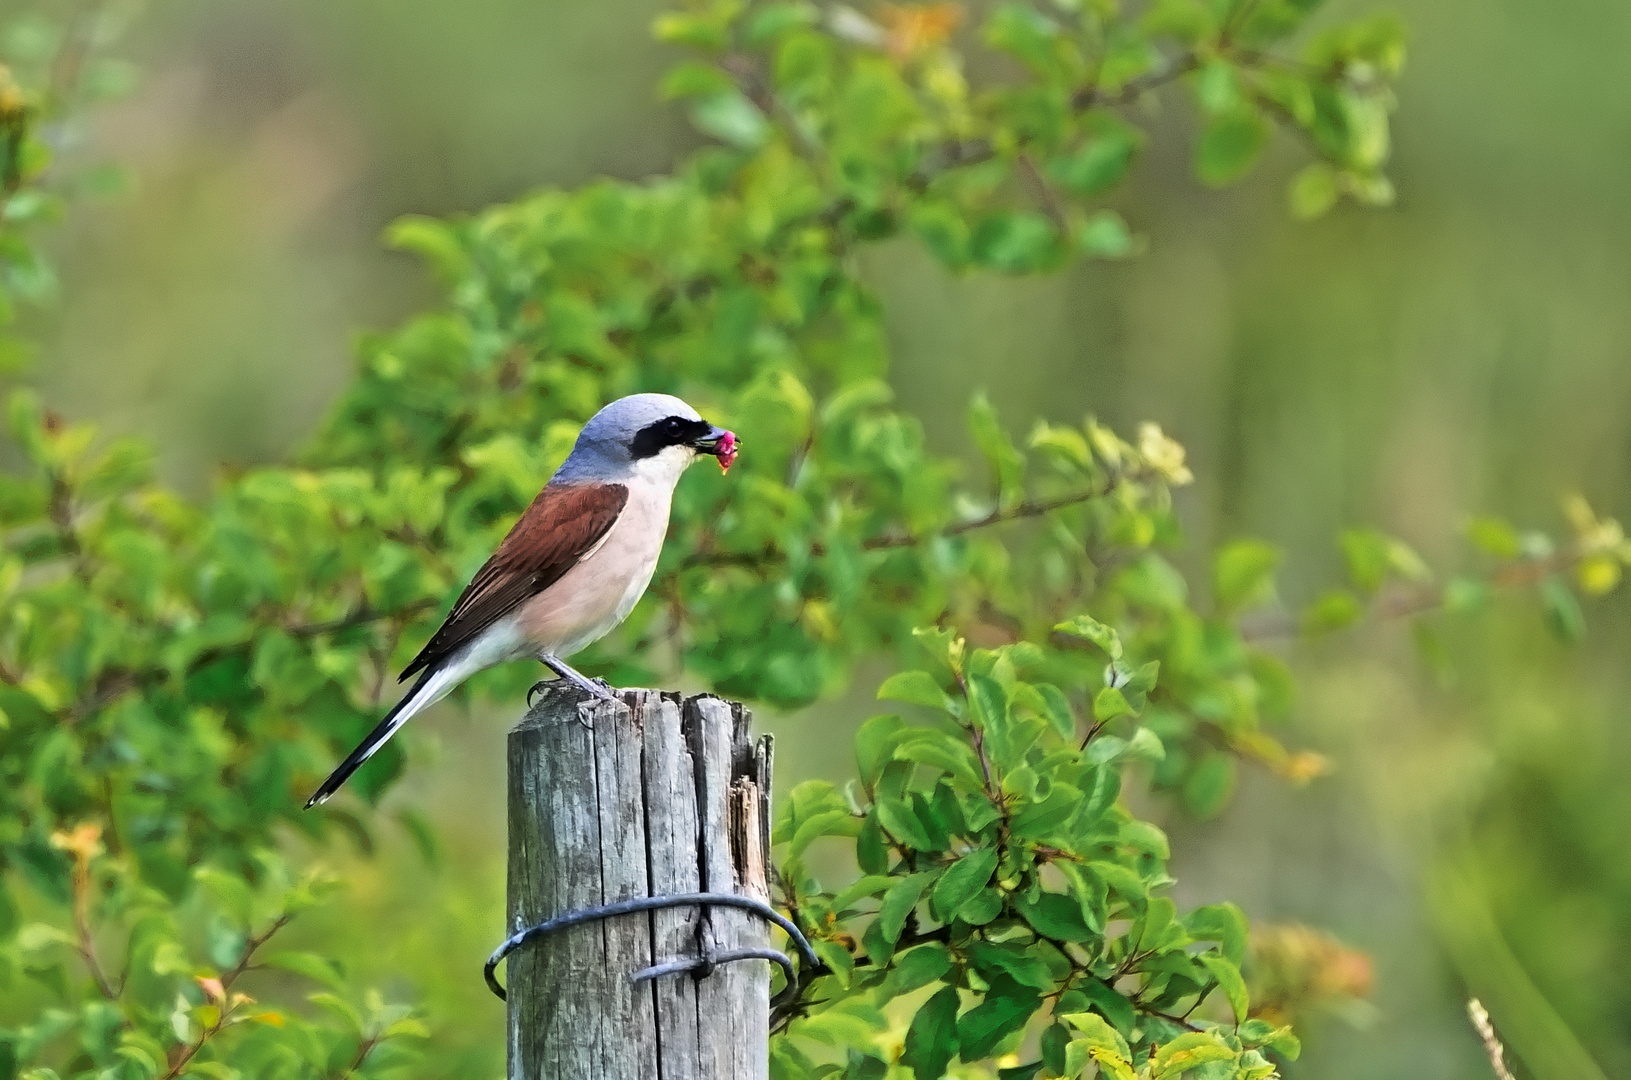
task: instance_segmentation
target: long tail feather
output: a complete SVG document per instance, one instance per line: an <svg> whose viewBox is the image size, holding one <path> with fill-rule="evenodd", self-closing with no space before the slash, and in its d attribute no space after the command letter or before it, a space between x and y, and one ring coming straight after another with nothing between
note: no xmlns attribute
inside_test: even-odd
<svg viewBox="0 0 1631 1080"><path fill-rule="evenodd" d="M444 696L460 679L460 674L445 668L423 672L406 695L389 711L383 719L317 789L306 804L307 810L326 801L412 717Z"/></svg>

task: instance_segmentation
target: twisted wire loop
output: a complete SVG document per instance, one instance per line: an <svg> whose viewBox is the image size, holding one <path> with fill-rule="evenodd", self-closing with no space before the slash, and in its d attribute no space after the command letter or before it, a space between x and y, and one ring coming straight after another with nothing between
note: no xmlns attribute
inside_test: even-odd
<svg viewBox="0 0 1631 1080"><path fill-rule="evenodd" d="M512 952L544 936L579 925L615 916L686 906L710 906L731 907L757 914L785 932L810 970L819 969L820 963L808 941L796 925L764 901L731 893L699 892L664 896L634 898L602 906L572 911L519 931L504 941L491 955L484 966L484 978L491 991L501 1000L506 1000L506 991L496 978L496 968ZM683 958L656 964L633 975L631 981L638 982L674 973L697 971L706 976L719 964L761 958L776 964L784 971L786 985L778 1000L798 991L799 981L791 959L775 949L744 948L693 958Z"/></svg>

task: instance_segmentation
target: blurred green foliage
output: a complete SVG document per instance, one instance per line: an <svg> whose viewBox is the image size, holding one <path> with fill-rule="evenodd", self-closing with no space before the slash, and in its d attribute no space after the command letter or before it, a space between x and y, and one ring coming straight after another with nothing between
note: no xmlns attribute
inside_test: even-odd
<svg viewBox="0 0 1631 1080"><path fill-rule="evenodd" d="M1630 553L1616 526L1577 506L1570 539L1553 543L1487 520L1472 532L1488 563L1440 585L1408 546L1371 530L1342 537L1348 582L1298 612L1273 605L1277 550L1249 539L1222 546L1196 583L1176 568L1183 537L1169 493L1192 479L1181 447L1151 424L1128 442L1097 423L1039 425L1017 440L982 397L967 414L985 476L928 451L921 424L892 405L882 307L855 267L866 246L906 236L954 271L1031 275L1139 248L1122 217L1102 205L1149 140L1131 108L1160 93L1194 102L1193 172L1209 185L1240 179L1281 127L1310 150L1287 195L1294 214L1317 217L1340 197L1387 202L1389 81L1403 60L1398 24L1370 18L1289 43L1314 5L1287 0L1166 0L1131 13L1111 3L995 6L969 35L991 71L975 81L949 4L854 11L795 3L690 5L658 19L658 36L694 51L662 84L712 141L665 178L533 194L467 218L403 220L391 234L441 275L448 303L362 343L358 375L296 463L226 474L205 500L186 500L152 481L146 449L56 417L25 389L9 399L20 464L0 481L0 754L0 1076L374 1075L417 1070L423 1021L353 985L321 954L279 950L277 935L330 888L289 869L290 834L367 836L403 761L394 743L358 776L356 801L304 815L298 804L329 763L371 725L387 682L605 399L638 389L678 392L743 433L747 453L729 480L698 470L677 493L671 541L650 594L621 631L584 658L589 669L628 681L690 673L723 693L790 708L842 689L862 660L887 656L904 669L883 687L923 722L881 716L860 729L856 783L800 785L779 813L784 903L818 941L824 968L806 973L774 1049L778 1076L934 1077L1001 1058L1004 1076L1267 1077L1298 1045L1286 1028L1254 1014L1243 974L1245 918L1229 904L1180 911L1168 895L1166 837L1117 798L1132 767L1203 819L1228 803L1242 757L1302 781L1324 768L1319 757L1286 749L1267 726L1289 709L1292 679L1263 641L1429 610L1474 611L1496 587L1535 586L1563 635L1581 629L1578 594L1612 590ZM45 167L50 128L73 93L50 82L61 60L16 70L7 139L7 297L35 296L43 273L24 231L64 189ZM804 865L810 845L829 835L851 840L861 878L830 891ZM467 694L514 701L536 672L519 667L475 679ZM92 28L24 21L58 59ZM403 823L431 845L423 819Z"/></svg>

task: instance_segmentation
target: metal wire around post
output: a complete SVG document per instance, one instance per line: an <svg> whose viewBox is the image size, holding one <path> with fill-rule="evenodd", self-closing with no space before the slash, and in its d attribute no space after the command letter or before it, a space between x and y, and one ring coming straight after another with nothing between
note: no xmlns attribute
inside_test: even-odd
<svg viewBox="0 0 1631 1080"><path fill-rule="evenodd" d="M484 966L484 979L494 994L502 1000L506 999L506 991L496 978L496 969L510 953L544 936L579 925L615 916L686 906L709 906L732 907L754 913L781 928L793 943L805 964L813 971L820 963L808 941L796 925L765 902L736 894L703 892L653 897L641 897L566 913L519 931L504 941L491 955ZM776 950L748 948L719 953L711 957L683 958L657 964L636 973L631 980L637 982L670 974L699 970L706 974L719 964L752 959L764 959L780 966L786 978L786 987L779 998L798 991L797 973L790 959Z"/></svg>

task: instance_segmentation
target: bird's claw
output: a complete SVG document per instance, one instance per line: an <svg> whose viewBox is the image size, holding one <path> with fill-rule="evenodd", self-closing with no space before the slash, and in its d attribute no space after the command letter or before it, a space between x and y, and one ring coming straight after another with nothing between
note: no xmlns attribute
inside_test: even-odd
<svg viewBox="0 0 1631 1080"><path fill-rule="evenodd" d="M529 709L533 706L535 698L549 688L564 683L572 685L599 700L615 704L619 702L615 689L606 680L598 678L585 679L581 682L567 678L539 680L529 690L526 698Z"/></svg>

